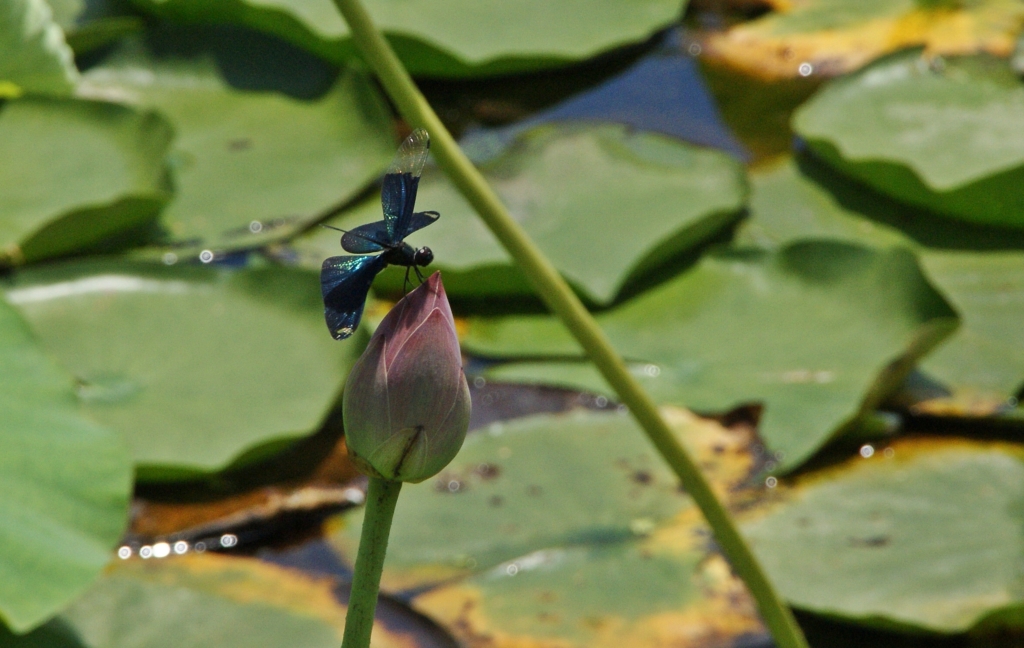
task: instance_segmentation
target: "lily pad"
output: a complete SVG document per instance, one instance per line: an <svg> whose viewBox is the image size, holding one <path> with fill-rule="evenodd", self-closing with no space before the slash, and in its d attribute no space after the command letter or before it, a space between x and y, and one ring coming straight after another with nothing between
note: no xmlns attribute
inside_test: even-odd
<svg viewBox="0 0 1024 648"><path fill-rule="evenodd" d="M144 26L143 20L136 15L125 15L123 8L113 6L111 0L66 0L47 0L53 14L53 19L63 30L66 41L76 55L80 56L112 43L124 36L141 31Z"/></svg>
<svg viewBox="0 0 1024 648"><path fill-rule="evenodd" d="M319 286L315 275L300 270L272 267L236 270L215 267L158 265L97 260L47 267L18 273L7 287L7 298L21 310L45 345L77 378L79 398L90 415L122 433L139 468L139 478L190 476L220 469L257 444L304 435L315 429L332 404L359 346L352 344L336 344L324 327Z"/></svg>
<svg viewBox="0 0 1024 648"><path fill-rule="evenodd" d="M696 267L677 278L596 318L618 351L634 364L638 376L658 402L680 404L701 411L724 411L744 402L761 401L766 407L759 430L785 470L798 466L839 432L856 424L894 389L918 359L957 327L956 313L926 281L913 254L904 249L877 251L838 242L806 242L790 245L777 252L727 251L705 257ZM561 362L523 362L500 365L487 373L494 377L612 392L587 362L564 360L582 352L558 321L545 315L471 319L463 345L468 352L504 360L549 358Z"/></svg>
<svg viewBox="0 0 1024 648"><path fill-rule="evenodd" d="M27 325L7 303L0 299L0 363L4 367L0 381L0 467L0 516L4 521L0 528L0 620L16 632L25 632L37 626L76 598L99 576L127 523L127 510L132 487L132 467L127 453L118 435L84 417L72 391L72 378L61 371L33 337Z"/></svg>
<svg viewBox="0 0 1024 648"><path fill-rule="evenodd" d="M682 548L652 540L609 545L574 546L536 552L459 583L432 590L413 599L414 607L440 622L468 646L475 637L488 637L498 645L519 645L543 648L592 648L685 646L696 648L714 648L725 645L771 645L754 607L741 581L732 574L725 560L699 546ZM690 526L694 536L699 536L700 523Z"/></svg>
<svg viewBox="0 0 1024 648"><path fill-rule="evenodd" d="M1019 446L930 439L901 441L867 460L857 458L837 467L799 479L793 486L777 489L778 502L743 524L743 531L781 594L794 606L820 614L877 626L954 633L1010 626L1019 630L1023 601L1020 574L1024 562L1020 542L1024 488L1024 457Z"/></svg>
<svg viewBox="0 0 1024 648"><path fill-rule="evenodd" d="M799 2L768 0L774 11L755 20L741 23L727 30L711 33L706 39L704 49L706 55L753 76L774 80L815 74L836 75L850 72L882 56L907 47L925 47L929 55L955 55L985 52L1005 58L1014 51L1016 38L1024 22L1024 7L1012 0L980 0L969 2L947 2L943 0L803 0Z"/></svg>
<svg viewBox="0 0 1024 648"><path fill-rule="evenodd" d="M805 174L794 159L787 157L773 164L764 166L750 173L751 192L749 215L739 226L736 238L737 245L751 245L770 250L778 249L797 241L832 240L873 247L911 246L911 240L890 222L902 222L903 215L899 206L854 187L837 195L834 187L823 186ZM878 213L872 218L865 214L870 209Z"/></svg>
<svg viewBox="0 0 1024 648"><path fill-rule="evenodd" d="M216 646L224 648L244 648L256 645L268 648L297 646L336 647L341 640L346 608L335 600L332 580L311 577L252 559L203 554L162 559L130 560L117 564L84 597L39 631L23 638L25 648L75 648L79 645L109 648L167 648L177 646ZM381 648L406 648L416 645L402 629L392 630L379 623L373 629L373 646Z"/></svg>
<svg viewBox="0 0 1024 648"><path fill-rule="evenodd" d="M714 645L725 637L764 635L751 601L722 558L710 548L700 513L626 413L572 413L558 416L544 415L493 426L470 436L453 464L433 481L404 489L396 509L382 585L392 591L424 588L442 582L442 586L414 596L413 606L441 623L468 645L473 637L488 636L498 644L548 646L613 646ZM732 430L671 407L664 412L683 442L696 454L721 498L740 499L749 492L751 476L760 468L751 447L758 444L748 429ZM344 525L331 539L346 558L354 557L362 512L347 514Z"/></svg>
<svg viewBox="0 0 1024 648"><path fill-rule="evenodd" d="M981 224L1024 228L1024 194L1019 190L1024 178L1024 86L1004 62L982 57L955 59L931 64L913 50L881 61L855 74L829 83L794 114L793 128L819 156L845 173L894 198L954 218Z"/></svg>
<svg viewBox="0 0 1024 648"><path fill-rule="evenodd" d="M72 50L66 43L62 29L54 22L52 12L45 0L6 0L0 7L0 98L20 96L23 92L52 95L69 95L78 79L78 72L74 63Z"/></svg>
<svg viewBox="0 0 1024 648"><path fill-rule="evenodd" d="M396 510L382 586L391 591L409 590L459 575L482 571L542 548L592 542L618 542L632 538L631 523L641 519L652 525L672 516L690 504L677 487L677 481L635 430L632 420L625 414L580 414L559 417L537 416L508 424L496 423L485 431L470 436L453 465L425 485L405 488ZM356 554L363 510L347 515L345 527L333 539L350 562ZM647 482L631 482L641 472ZM579 485L589 478L593 479L585 489Z"/></svg>
<svg viewBox="0 0 1024 648"><path fill-rule="evenodd" d="M559 66L595 56L601 52L643 40L681 17L685 3L678 0L636 0L625 4L614 0L590 0L581 4L548 3L543 0L532 0L510 4L498 1L450 0L446 2L369 0L365 5L375 22L386 34L410 73L427 76L460 77L506 74ZM338 64L349 60L357 53L346 24L332 0L133 0L137 6L165 18L190 22L241 24L275 34Z"/></svg>
<svg viewBox="0 0 1024 648"><path fill-rule="evenodd" d="M751 174L752 191L750 217L741 225L738 241L773 250L798 240L831 239L882 247L905 246L915 250L931 283L947 298L963 319L960 329L922 362L921 368L951 391L949 396L914 405L935 414L988 415L1005 408L1008 400L1024 386L1024 340L1019 322L1024 318L1024 251L1024 235L1013 231L968 226L956 221L938 218L866 191L828 169L804 159L799 166L791 161Z"/></svg>
<svg viewBox="0 0 1024 648"><path fill-rule="evenodd" d="M1024 250L979 252L961 251L928 251L921 254L922 263L926 271L963 317L963 329L922 362L922 370L957 390L960 401L974 411L991 412L1013 404L1024 386Z"/></svg>
<svg viewBox="0 0 1024 648"><path fill-rule="evenodd" d="M346 70L328 93L313 101L296 100L278 93L234 90L223 81L211 59L154 58L136 44L127 46L101 65L91 69L84 77L80 93L124 101L159 110L168 117L177 133L172 158L176 195L162 216L169 243L216 249L257 247L290 235L319 218L320 213L352 198L383 172L394 152L389 113L381 97L369 79L357 70Z"/></svg>
<svg viewBox="0 0 1024 648"><path fill-rule="evenodd" d="M27 98L9 101L0 108L0 179L5 189L0 195L0 263L11 265L94 250L150 226L169 197L164 156L172 135L169 125L156 114L103 102L67 99Z"/></svg>
<svg viewBox="0 0 1024 648"><path fill-rule="evenodd" d="M482 170L514 216L563 275L588 298L601 305L614 301L625 288L643 279L649 270L679 257L736 221L747 197L743 166L723 152L698 148L661 135L631 131L620 125L605 124L573 127L541 126L522 134L503 155L485 164ZM434 253L436 266L444 273L446 290L454 297L529 295L533 292L506 252L455 188L436 169L425 172L417 196L417 209L439 211L442 218L410 239L416 246L428 245ZM324 257L339 254L337 234L317 231L296 244L307 264L318 268ZM376 197L330 224L346 229L381 218L380 200ZM391 285L384 288L400 289L401 275Z"/></svg>

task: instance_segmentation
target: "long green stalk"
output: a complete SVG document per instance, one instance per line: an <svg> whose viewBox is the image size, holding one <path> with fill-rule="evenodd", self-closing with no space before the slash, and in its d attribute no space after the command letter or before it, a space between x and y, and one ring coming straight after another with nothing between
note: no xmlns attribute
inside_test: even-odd
<svg viewBox="0 0 1024 648"><path fill-rule="evenodd" d="M342 644L342 648L368 648L370 641L381 576L394 512L403 482L370 477L369 481L362 529L357 555Z"/></svg>
<svg viewBox="0 0 1024 648"><path fill-rule="evenodd" d="M791 612L780 599L728 514L658 411L656 405L633 377L596 322L557 271L508 212L483 177L467 158L413 82L393 51L358 0L334 0L345 19L360 50L404 118L413 126L425 128L432 136L432 151L438 164L473 207L517 263L548 307L560 318L644 430L651 441L702 511L713 531L719 546L736 572L746 583L771 634L780 648L807 648L807 644Z"/></svg>

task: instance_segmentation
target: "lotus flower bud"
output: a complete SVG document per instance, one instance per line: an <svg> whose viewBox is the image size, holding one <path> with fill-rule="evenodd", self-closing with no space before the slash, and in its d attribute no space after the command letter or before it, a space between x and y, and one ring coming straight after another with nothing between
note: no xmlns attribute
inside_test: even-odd
<svg viewBox="0 0 1024 648"><path fill-rule="evenodd" d="M420 482L438 473L453 459L461 447L468 429L471 407L468 385L461 364L461 354L452 314L439 274L435 272L427 281L405 296L385 317L373 335L366 350L355 364L346 382L343 399L343 411L346 440L350 454L358 468L368 475L396 481Z"/></svg>

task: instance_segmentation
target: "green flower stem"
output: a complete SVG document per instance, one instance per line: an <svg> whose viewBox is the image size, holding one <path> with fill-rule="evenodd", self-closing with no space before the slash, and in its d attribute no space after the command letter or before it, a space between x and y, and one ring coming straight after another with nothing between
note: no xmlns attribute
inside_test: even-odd
<svg viewBox="0 0 1024 648"><path fill-rule="evenodd" d="M676 474L711 526L720 547L736 572L745 582L757 602L762 617L779 648L807 648L807 644L791 612L780 599L728 514L658 411L656 405L632 376L604 333L558 272L508 212L486 181L464 154L416 86L382 35L376 28L359 0L335 0L362 53L402 115L411 125L425 128L432 137L432 151L438 164L460 191L515 260L549 308L561 319L645 431L651 441Z"/></svg>
<svg viewBox="0 0 1024 648"><path fill-rule="evenodd" d="M365 648L369 646L382 571L394 512L403 482L370 477L369 481L364 518L356 561L342 644L342 648Z"/></svg>

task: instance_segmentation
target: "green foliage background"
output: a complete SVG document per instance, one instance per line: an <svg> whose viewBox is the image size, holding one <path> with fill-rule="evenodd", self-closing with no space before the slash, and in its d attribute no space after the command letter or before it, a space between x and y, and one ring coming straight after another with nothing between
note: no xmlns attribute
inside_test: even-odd
<svg viewBox="0 0 1024 648"><path fill-rule="evenodd" d="M750 160L611 122L554 122L530 127L479 160L507 207L582 298L713 478L778 586L807 624L843 622L821 645L869 631L877 645L908 645L910 633L964 642L1023 637L1020 535L1024 362L1024 84L1011 47L1021 29L1020 7L996 0L960 7L823 0L750 19L740 3L727 3L721 31L702 29L703 3L687 9L681 56L697 56L728 124L754 154ZM109 568L129 524L133 490L188 500L307 477L342 438L336 399L366 334L335 344L324 329L317 274L322 258L338 254L337 236L318 224L345 228L380 218L378 183L404 128L361 63L331 0L0 1L0 504L0 646L109 646L337 644L343 609L323 581L239 556L134 557ZM440 481L413 488L400 505L385 587L457 640L490 635L510 645L671 645L685 635L697 647L764 634L742 588L727 571L690 503L620 412L591 412L500 422L475 435ZM451 124L509 121L591 85L656 49L655 34L685 20L679 0L547 2L373 2L366 3L407 66L449 108ZM417 203L443 217L409 242L431 246L458 314L464 349L479 382L543 385L614 396L556 320L540 312L527 281L444 176L428 166ZM845 51L845 29L864 34L893 20L951 20L974 27L945 40L928 31L899 51ZM738 32L790 44L804 59L752 70L727 39ZM694 417L680 407L715 416L751 403L762 408L755 437ZM356 509L326 534L340 561L350 561L360 525ZM400 294L401 272L383 272L374 287L381 297ZM380 645L405 645L406 638L381 630ZM479 609L471 620L452 613L468 600ZM514 108L494 119L494 98Z"/></svg>

